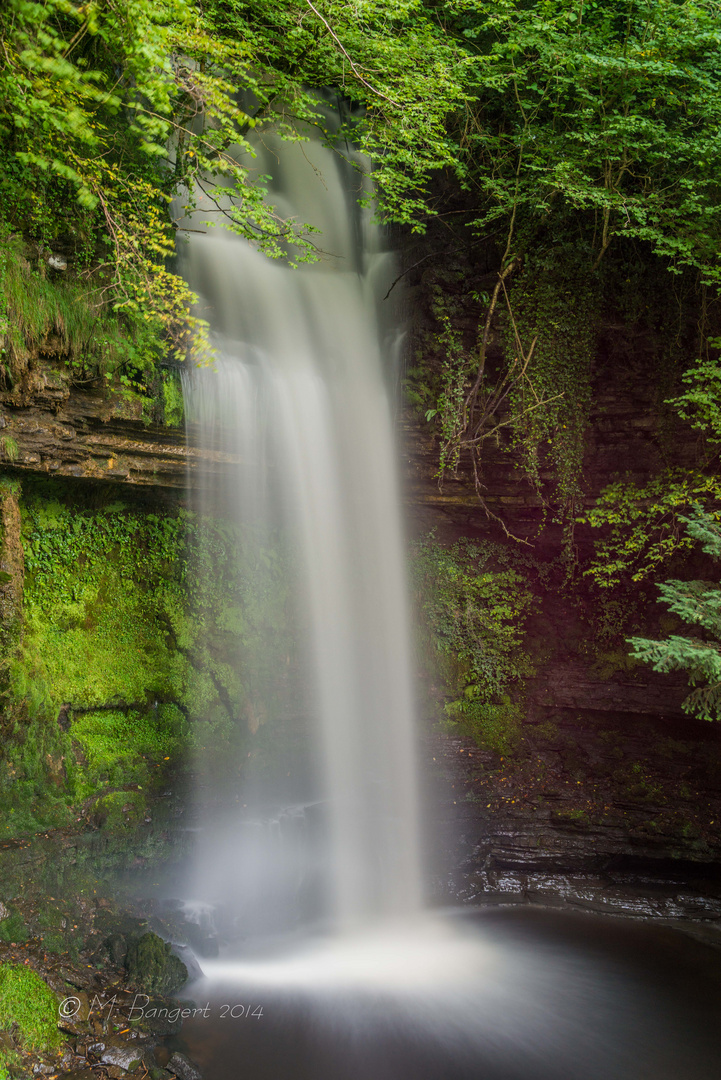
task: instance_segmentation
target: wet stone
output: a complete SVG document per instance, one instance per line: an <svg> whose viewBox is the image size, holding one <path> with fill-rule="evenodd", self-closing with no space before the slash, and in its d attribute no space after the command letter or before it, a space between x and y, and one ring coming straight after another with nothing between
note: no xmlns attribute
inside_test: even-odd
<svg viewBox="0 0 721 1080"><path fill-rule="evenodd" d="M172 953L170 945L165 943L157 934L150 931L129 942L125 964L129 979L140 988L149 993L171 995L187 981L188 971L182 961Z"/></svg>
<svg viewBox="0 0 721 1080"><path fill-rule="evenodd" d="M203 1080L202 1075L197 1066L193 1063L184 1055L180 1053L174 1053L167 1064L170 1071L175 1073L179 1080Z"/></svg>
<svg viewBox="0 0 721 1080"><path fill-rule="evenodd" d="M140 1066L142 1062L143 1052L142 1048L135 1045L130 1045L119 1040L110 1040L99 1056L101 1063L105 1065L118 1066L127 1071L132 1071Z"/></svg>

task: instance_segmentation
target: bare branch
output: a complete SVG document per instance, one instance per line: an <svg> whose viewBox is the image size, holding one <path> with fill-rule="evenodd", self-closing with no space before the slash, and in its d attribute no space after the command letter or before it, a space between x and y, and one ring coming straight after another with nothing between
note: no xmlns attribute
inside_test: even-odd
<svg viewBox="0 0 721 1080"><path fill-rule="evenodd" d="M399 108L399 103L383 94L377 90L365 79L356 66L330 25L324 17L314 6L310 0L306 0L307 4L320 20L322 21L348 61L352 70L361 83L369 89L373 94L382 99Z"/></svg>

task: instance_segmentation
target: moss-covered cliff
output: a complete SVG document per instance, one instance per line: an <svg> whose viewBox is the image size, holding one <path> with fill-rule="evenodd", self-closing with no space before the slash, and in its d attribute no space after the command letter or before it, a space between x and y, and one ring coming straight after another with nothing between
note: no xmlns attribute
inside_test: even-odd
<svg viewBox="0 0 721 1080"><path fill-rule="evenodd" d="M282 719L283 674L293 654L285 555L275 540L238 532L222 519L202 519L178 505L124 496L114 488L28 480L22 485L6 481L3 497L4 630L5 662L1 789L7 831L36 822L65 824L78 809L98 820L137 822L144 814L146 794L156 788L168 770L179 768L191 752L220 778L248 757L243 747L264 723Z"/></svg>

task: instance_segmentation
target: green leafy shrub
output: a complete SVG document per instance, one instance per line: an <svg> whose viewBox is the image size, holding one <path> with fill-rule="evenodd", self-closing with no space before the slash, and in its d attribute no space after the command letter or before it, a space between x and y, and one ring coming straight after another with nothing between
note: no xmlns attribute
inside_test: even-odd
<svg viewBox="0 0 721 1080"><path fill-rule="evenodd" d="M707 354L703 359L699 359L681 378L687 388L683 393L667 402L676 407L681 418L690 422L692 427L702 432L712 445L721 442L721 363L718 356L721 351L721 337L707 341Z"/></svg>
<svg viewBox="0 0 721 1080"><path fill-rule="evenodd" d="M523 679L532 673L531 659L523 647L526 620L535 603L528 579L530 563L500 545L462 540L446 549L431 536L415 545L410 566L420 615L422 648L427 661L438 668L450 700L446 707L448 719L485 744L505 755L518 741L520 720L519 698Z"/></svg>
<svg viewBox="0 0 721 1080"><path fill-rule="evenodd" d="M595 507L578 520L594 528L603 529L603 536L594 544L594 558L586 572L601 588L611 588L625 581L640 582L657 572L674 554L690 550L695 540L688 530L684 531L685 515L694 504L702 500L708 505L721 504L721 480L716 476L667 469L642 487L628 481L619 481L603 489Z"/></svg>

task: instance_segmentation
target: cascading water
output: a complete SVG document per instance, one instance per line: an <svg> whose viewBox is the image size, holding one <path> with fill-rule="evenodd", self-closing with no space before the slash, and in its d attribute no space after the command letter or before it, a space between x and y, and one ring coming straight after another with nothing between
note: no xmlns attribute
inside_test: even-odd
<svg viewBox="0 0 721 1080"><path fill-rule="evenodd" d="M418 820L413 737L413 708L399 508L384 357L394 331L379 309L393 275L393 261L368 213L349 206L350 164L316 141L286 145L270 137L259 150L261 171L275 174L272 200L283 212L318 228L323 254L318 262L295 270L270 260L223 228L192 235L185 255L187 278L199 294L213 331L216 354L213 366L186 374L184 386L188 415L203 445L223 450L239 463L223 494L227 514L264 530L278 524L299 541L299 603L306 610L310 639L307 656L312 708L318 717L318 753L323 762L320 794L328 803L330 909L335 922L342 926L419 909L420 899Z"/></svg>
<svg viewBox="0 0 721 1080"><path fill-rule="evenodd" d="M276 665L268 678L240 671L256 688L238 717L257 739L259 723L275 713L311 714L317 772L294 803L280 784L246 777L229 797L223 819L202 821L185 909L201 935L224 927L221 957L201 960L206 975L188 988L202 1008L182 1031L207 1080L281 1080L479 1080L709 1080L717 1075L717 1044L707 1043L706 992L690 1017L684 1003L697 985L696 971L679 975L674 999L661 997L640 940L637 968L625 961L637 938L594 923L536 921L526 913L496 912L473 920L425 913L422 905L411 681L399 507L384 360L399 339L383 300L395 271L379 230L357 209L350 163L315 141L288 145L268 135L259 150L259 172L273 174L272 199L281 212L317 226L321 260L298 270L270 261L222 228L204 230L202 206L192 217L184 267L212 329L215 357L212 365L185 373L184 390L191 429L218 467L218 479L199 484L202 511L229 518L261 540L253 571L257 593L265 590L263 540L280 531L297 549L292 624L302 641L300 673L266 642ZM280 904L281 917L262 921L275 896L299 893L312 880L323 899L304 920L298 906ZM590 925L595 947L584 945Z"/></svg>

